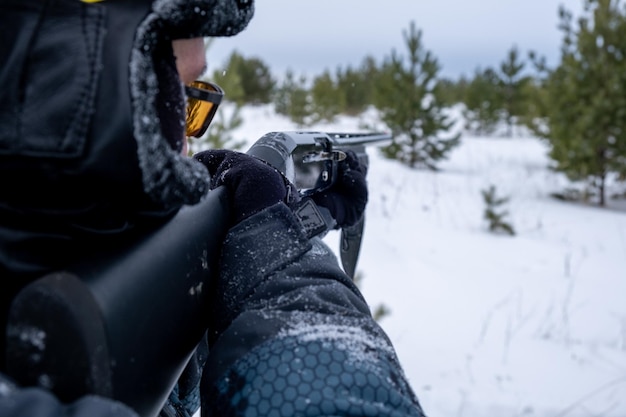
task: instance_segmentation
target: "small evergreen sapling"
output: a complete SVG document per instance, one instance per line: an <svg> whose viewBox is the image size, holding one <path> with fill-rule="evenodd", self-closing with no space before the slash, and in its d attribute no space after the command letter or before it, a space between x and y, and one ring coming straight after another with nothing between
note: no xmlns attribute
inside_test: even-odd
<svg viewBox="0 0 626 417"><path fill-rule="evenodd" d="M495 233L504 233L514 237L515 233L513 226L505 219L509 213L507 210L502 210L502 206L509 202L509 197L497 197L496 188L493 184L487 189L481 191L485 205L484 217L488 223L489 231Z"/></svg>

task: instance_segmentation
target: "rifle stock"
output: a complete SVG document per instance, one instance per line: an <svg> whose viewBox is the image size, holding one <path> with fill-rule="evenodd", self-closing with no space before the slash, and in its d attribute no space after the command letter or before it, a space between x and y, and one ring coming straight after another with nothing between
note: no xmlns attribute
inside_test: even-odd
<svg viewBox="0 0 626 417"><path fill-rule="evenodd" d="M50 275L32 283L20 292L13 303L8 324L7 362L9 374L22 385L49 388L63 401L72 401L86 394L97 394L116 399L128 405L143 417L157 416L194 350L206 330L207 304L206 297L211 279L216 272L219 253L229 223L225 188L212 190L198 205L184 207L164 226L138 241L59 273Z"/></svg>

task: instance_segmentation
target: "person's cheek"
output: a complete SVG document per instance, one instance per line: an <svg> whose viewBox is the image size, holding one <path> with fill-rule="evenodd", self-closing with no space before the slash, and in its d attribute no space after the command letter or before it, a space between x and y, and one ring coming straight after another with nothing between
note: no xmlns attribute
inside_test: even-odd
<svg viewBox="0 0 626 417"><path fill-rule="evenodd" d="M176 57L176 66L181 80L185 85L199 78L204 73L207 64L205 55L204 42L203 38L194 38L192 39L185 39L172 41L173 50Z"/></svg>

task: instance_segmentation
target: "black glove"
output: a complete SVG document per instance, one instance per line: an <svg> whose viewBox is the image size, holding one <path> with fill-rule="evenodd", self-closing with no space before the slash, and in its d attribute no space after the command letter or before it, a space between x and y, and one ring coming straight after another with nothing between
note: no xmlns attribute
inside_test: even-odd
<svg viewBox="0 0 626 417"><path fill-rule="evenodd" d="M222 185L226 186L230 201L233 217L235 224L260 211L281 201L287 203L292 193L288 180L276 169L255 157L243 153L227 150L207 150L194 155L194 158L205 165L211 175L210 189L214 189Z"/></svg>
<svg viewBox="0 0 626 417"><path fill-rule="evenodd" d="M328 189L318 193L314 193L311 197L317 205L327 208L336 222L336 228L342 228L346 226L352 226L360 220L364 212L368 199L368 191L365 177L366 173L366 167L359 163L357 155L352 151L346 151L347 158L339 163L338 167L337 178L334 184Z"/></svg>

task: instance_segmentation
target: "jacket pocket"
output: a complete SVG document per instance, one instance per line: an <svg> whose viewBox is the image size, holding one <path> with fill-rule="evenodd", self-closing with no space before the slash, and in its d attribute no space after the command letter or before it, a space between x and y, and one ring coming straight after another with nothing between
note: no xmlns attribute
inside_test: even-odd
<svg viewBox="0 0 626 417"><path fill-rule="evenodd" d="M94 109L105 31L104 8L99 5L87 4L78 1L46 2L27 0L5 2L0 8L0 25L4 44L0 49L0 59L5 61L4 68L0 69L0 148L0 154L68 159L81 156L85 147L87 134Z"/></svg>

